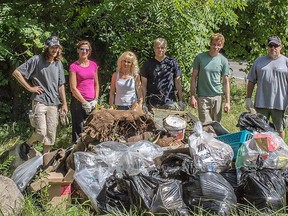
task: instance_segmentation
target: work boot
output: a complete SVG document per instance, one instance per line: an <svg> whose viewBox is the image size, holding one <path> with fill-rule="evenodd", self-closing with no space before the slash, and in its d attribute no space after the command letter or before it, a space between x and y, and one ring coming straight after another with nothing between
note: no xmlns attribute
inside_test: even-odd
<svg viewBox="0 0 288 216"><path fill-rule="evenodd" d="M20 145L19 150L19 157L23 160L27 161L29 159L28 155L30 151L32 148L33 147L26 142L24 142Z"/></svg>

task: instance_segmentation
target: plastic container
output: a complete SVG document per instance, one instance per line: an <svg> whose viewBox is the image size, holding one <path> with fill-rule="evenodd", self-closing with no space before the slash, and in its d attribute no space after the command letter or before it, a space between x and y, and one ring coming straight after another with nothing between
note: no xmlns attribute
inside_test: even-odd
<svg viewBox="0 0 288 216"><path fill-rule="evenodd" d="M228 144L232 147L234 154L233 161L235 161L237 156L238 150L242 144L253 137L253 133L247 130L241 130L243 131L228 134L219 136L217 137L216 138L221 141Z"/></svg>
<svg viewBox="0 0 288 216"><path fill-rule="evenodd" d="M167 130L169 134L177 138L177 140L183 140L185 132L185 129L169 129Z"/></svg>
<svg viewBox="0 0 288 216"><path fill-rule="evenodd" d="M170 115L164 119L163 127L167 130L170 135L174 136L179 140L183 140L187 123L183 118L174 115Z"/></svg>

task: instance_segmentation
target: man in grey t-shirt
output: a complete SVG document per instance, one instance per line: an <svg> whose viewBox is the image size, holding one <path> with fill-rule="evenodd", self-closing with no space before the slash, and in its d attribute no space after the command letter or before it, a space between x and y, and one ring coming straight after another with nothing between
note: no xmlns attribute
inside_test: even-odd
<svg viewBox="0 0 288 216"><path fill-rule="evenodd" d="M288 58L281 54L282 45L280 37L273 36L268 39L268 55L257 58L253 64L248 75L248 79L249 81L247 86L246 105L247 109L253 108L253 103L251 99L252 93L254 89L255 84L257 84L257 88L255 98L255 104L254 106L257 112L262 114L268 118L272 117L272 122L274 123L279 134L283 139L285 135L284 129L286 128L285 114L288 110L287 108L288 102L287 91L288 93Z"/></svg>
<svg viewBox="0 0 288 216"><path fill-rule="evenodd" d="M59 41L58 37L52 36L45 41L45 49L42 55L36 55L32 57L23 64L18 67L12 74L25 89L32 93L32 113L31 124L35 129L32 135L27 141L20 145L20 149L19 156L24 160L28 160L28 154L32 148L34 143L37 141L43 142L43 153L49 152L55 141L56 135L56 130L58 123L58 106L60 103L59 97L62 102L61 113L66 114L68 110L67 105L65 91L65 80L63 66L61 60L61 52L62 48Z"/></svg>

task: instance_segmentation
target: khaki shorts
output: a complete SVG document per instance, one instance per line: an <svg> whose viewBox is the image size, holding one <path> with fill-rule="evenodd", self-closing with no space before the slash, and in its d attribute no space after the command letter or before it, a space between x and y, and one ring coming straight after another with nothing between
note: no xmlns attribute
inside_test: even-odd
<svg viewBox="0 0 288 216"><path fill-rule="evenodd" d="M261 108L255 108L257 112L267 117L268 121L269 120L271 116L272 121L275 126L277 131L280 132L284 131L287 125L286 122L286 118L284 118L284 110L269 109Z"/></svg>
<svg viewBox="0 0 288 216"><path fill-rule="evenodd" d="M217 121L220 122L222 117L222 97L220 94L219 96L209 97L199 97L198 100L198 110L199 120L203 123L201 124L209 123L213 121Z"/></svg>
<svg viewBox="0 0 288 216"><path fill-rule="evenodd" d="M45 145L54 145L56 137L56 133L57 129L59 115L58 112L58 106L47 106L39 102L33 100L32 104L32 108L34 115L35 130L34 131L32 135L29 139L29 141L31 144L37 141L41 142Z"/></svg>

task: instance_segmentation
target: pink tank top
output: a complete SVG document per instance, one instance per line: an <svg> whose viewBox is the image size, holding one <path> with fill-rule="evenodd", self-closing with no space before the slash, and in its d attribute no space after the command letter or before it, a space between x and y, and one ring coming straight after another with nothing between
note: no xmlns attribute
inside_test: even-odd
<svg viewBox="0 0 288 216"><path fill-rule="evenodd" d="M77 84L77 88L85 100L93 100L95 97L95 91L94 80L98 70L98 65L93 61L89 60L89 65L88 67L84 67L80 66L78 62L76 60L75 62L71 64L69 69L70 73L76 73Z"/></svg>

